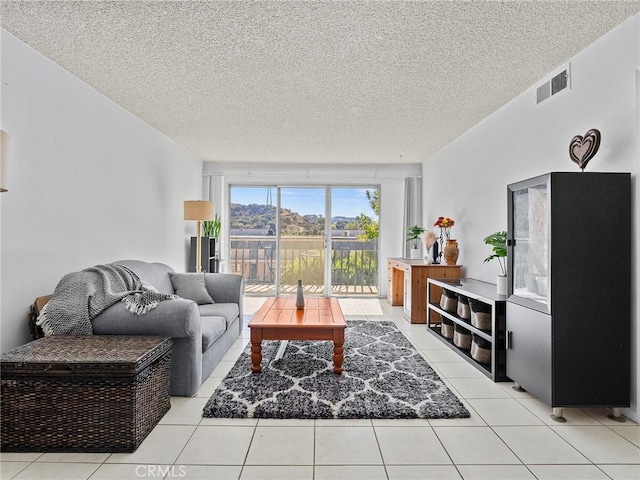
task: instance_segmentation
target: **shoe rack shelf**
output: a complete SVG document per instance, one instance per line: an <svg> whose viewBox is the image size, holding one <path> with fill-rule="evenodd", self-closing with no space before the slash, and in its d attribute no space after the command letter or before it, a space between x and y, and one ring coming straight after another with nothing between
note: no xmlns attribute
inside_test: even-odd
<svg viewBox="0 0 640 480"><path fill-rule="evenodd" d="M427 308L430 312L428 331L484 374L495 382L511 380L506 376L506 352L505 348L506 328L506 296L496 294L496 285L473 279L463 279L452 281L433 279L429 278L427 288ZM441 295L442 289L446 289L450 295L454 294L457 300L461 295L471 303L476 302L477 307L485 311L490 311L490 328L482 329L472 325L471 320L460 316L457 307L454 311L444 309L441 305ZM472 339L471 347L482 345L486 354L490 348L490 356L489 361L479 361L472 357L471 350L463 347L457 346L452 339L445 337L443 323L453 324L453 329L459 332L460 338L469 335ZM440 288L431 288L432 285Z"/></svg>

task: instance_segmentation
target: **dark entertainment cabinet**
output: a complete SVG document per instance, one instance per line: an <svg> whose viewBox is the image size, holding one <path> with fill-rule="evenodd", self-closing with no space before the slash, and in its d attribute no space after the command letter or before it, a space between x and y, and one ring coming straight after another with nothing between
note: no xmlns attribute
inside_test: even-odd
<svg viewBox="0 0 640 480"><path fill-rule="evenodd" d="M453 341L443 336L442 327L442 322L435 323L429 322L429 331L477 368L488 377L494 381L508 381L506 370L505 329L505 296L496 294L496 285L478 280L464 278L457 281L440 280L429 278L427 292L428 300L427 307L430 312L435 312L437 317L443 316L470 334L476 335L490 343L491 353L490 362L482 363L471 357L470 351L456 346ZM470 321L459 317L457 313L445 311L440 305L440 294L442 287L454 293L477 301L491 309L491 329L481 330L473 326ZM436 285L438 289L433 289L430 285ZM433 319L432 314L428 318Z"/></svg>
<svg viewBox="0 0 640 480"><path fill-rule="evenodd" d="M215 237L201 237L201 268L203 272L214 273L218 273L218 260L216 254ZM189 272L196 272L196 256L197 244L196 246L197 238L191 236L190 253Z"/></svg>
<svg viewBox="0 0 640 480"><path fill-rule="evenodd" d="M609 407L614 409L613 417L620 418L620 408L630 406L631 198L631 179L628 173L554 172L508 186L508 297L506 309L507 321L507 375L515 382L554 409L553 416L562 421L562 407Z"/></svg>

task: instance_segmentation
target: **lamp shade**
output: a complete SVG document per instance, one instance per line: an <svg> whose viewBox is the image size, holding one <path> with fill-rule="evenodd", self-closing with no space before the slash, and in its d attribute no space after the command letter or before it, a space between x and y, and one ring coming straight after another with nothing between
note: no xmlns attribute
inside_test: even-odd
<svg viewBox="0 0 640 480"><path fill-rule="evenodd" d="M214 220L215 216L214 209L214 203L210 201L189 200L184 202L184 220Z"/></svg>

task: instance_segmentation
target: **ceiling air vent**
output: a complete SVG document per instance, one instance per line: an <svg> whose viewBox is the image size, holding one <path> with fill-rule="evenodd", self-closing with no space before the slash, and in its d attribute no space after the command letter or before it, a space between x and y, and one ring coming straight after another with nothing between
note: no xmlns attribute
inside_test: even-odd
<svg viewBox="0 0 640 480"><path fill-rule="evenodd" d="M545 82L536 88L536 103L538 104L568 87L570 88L570 64L565 68L550 79Z"/></svg>

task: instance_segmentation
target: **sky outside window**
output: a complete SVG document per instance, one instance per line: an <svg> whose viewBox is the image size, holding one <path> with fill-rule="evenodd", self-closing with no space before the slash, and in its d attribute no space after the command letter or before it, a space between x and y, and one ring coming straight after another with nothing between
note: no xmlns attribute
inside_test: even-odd
<svg viewBox="0 0 640 480"><path fill-rule="evenodd" d="M366 190L373 192L376 187L362 188L344 188L334 187L332 191L332 208L334 216L356 217L363 213L372 218L376 217L366 196ZM318 188L308 187L310 188L282 188L282 206L294 206L289 208L302 215L324 213L324 196L318 194ZM275 206L277 202L275 187L231 187L231 202L244 205L255 204L263 205L267 204L269 190L271 190L271 204Z"/></svg>

